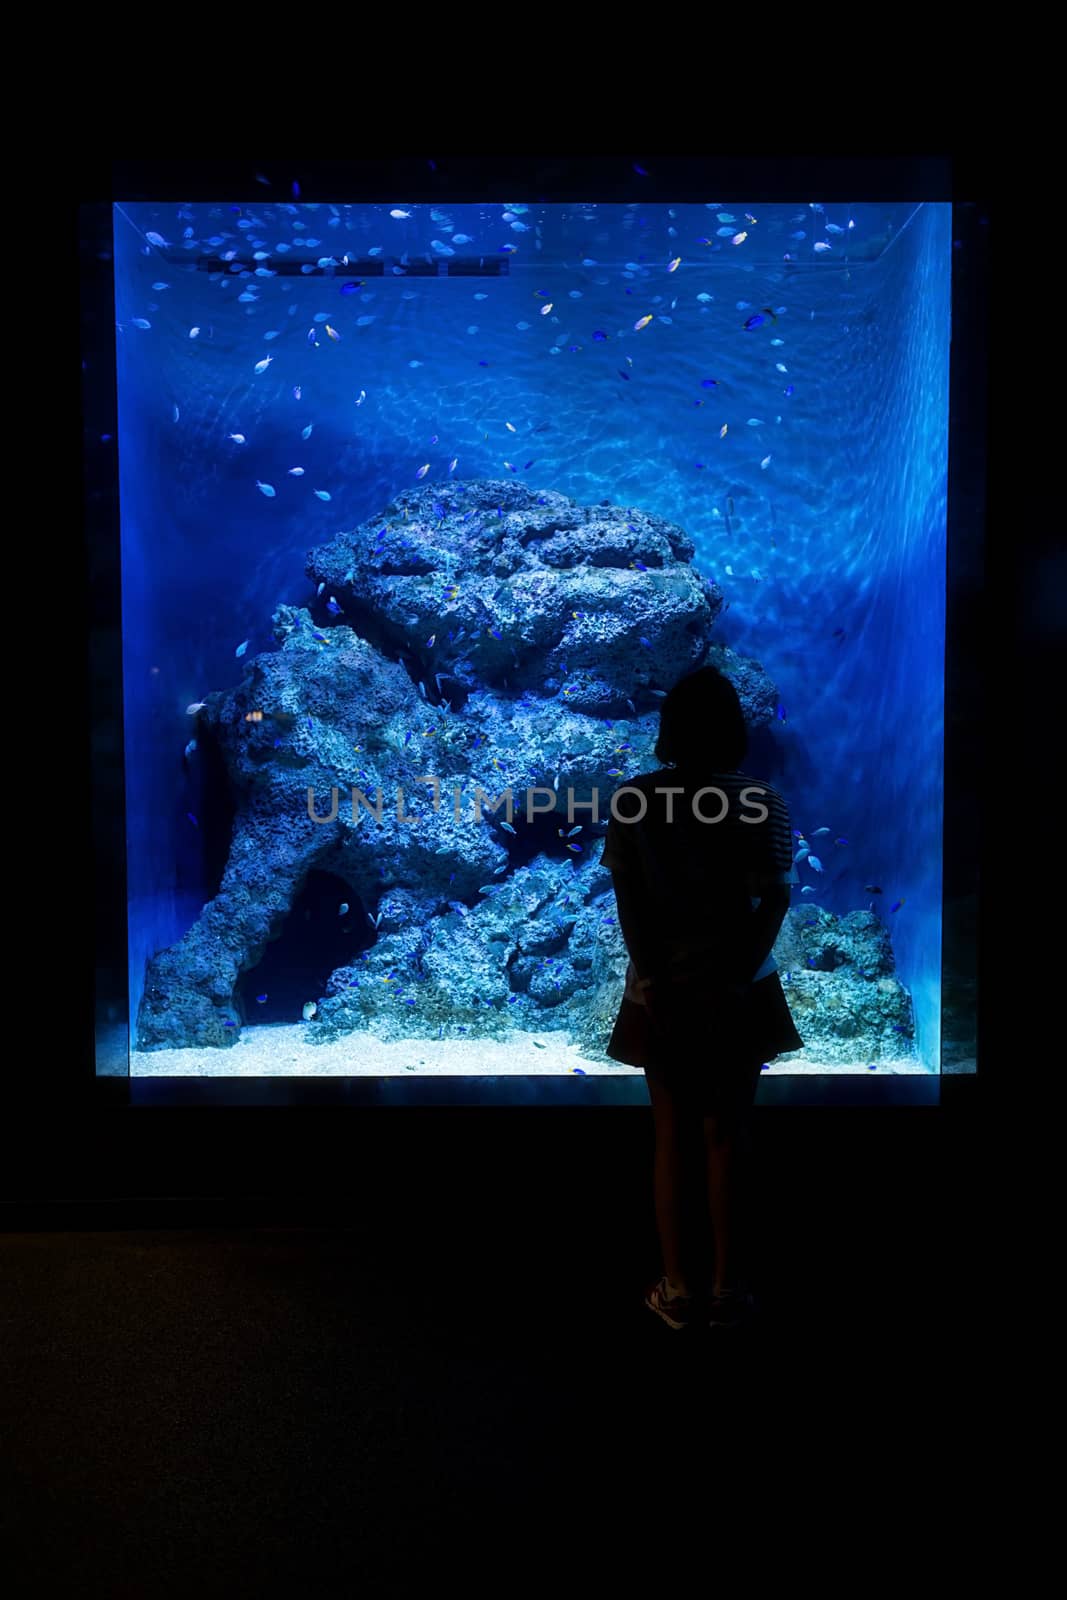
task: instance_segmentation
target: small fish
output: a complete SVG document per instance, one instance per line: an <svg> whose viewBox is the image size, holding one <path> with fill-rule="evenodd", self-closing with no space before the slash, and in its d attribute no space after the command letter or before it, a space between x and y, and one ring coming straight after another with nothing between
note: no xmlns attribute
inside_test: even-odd
<svg viewBox="0 0 1067 1600"><path fill-rule="evenodd" d="M603 330L594 330L592 336L593 342L603 342L608 339L608 335Z"/></svg>
<svg viewBox="0 0 1067 1600"><path fill-rule="evenodd" d="M823 241L817 241L814 246L814 250L817 252L826 252L832 249L831 245L827 242Z"/></svg>
<svg viewBox="0 0 1067 1600"><path fill-rule="evenodd" d="M809 854L807 860L810 867L818 873L823 873L823 868L822 863L818 857Z"/></svg>
<svg viewBox="0 0 1067 1600"><path fill-rule="evenodd" d="M583 1076L587 1075L586 1070L575 1066L572 1070L574 1074ZM518 998L513 996L512 998Z"/></svg>
<svg viewBox="0 0 1067 1600"><path fill-rule="evenodd" d="M188 819L194 827L200 828L196 816L190 812L186 814Z"/></svg>
<svg viewBox="0 0 1067 1600"><path fill-rule="evenodd" d="M639 331L649 324L653 319L652 315L648 314L637 321L634 325L634 331Z"/></svg>
<svg viewBox="0 0 1067 1600"><path fill-rule="evenodd" d="M736 246L741 244L747 239L748 235L747 231L742 231L733 235L730 242Z"/></svg>
<svg viewBox="0 0 1067 1600"><path fill-rule="evenodd" d="M580 852L582 849L582 845L575 843L569 843L566 847L568 851L576 853Z"/></svg>
<svg viewBox="0 0 1067 1600"><path fill-rule="evenodd" d="M544 316L550 313L553 308L553 303L548 301L541 309L540 314Z"/></svg>
<svg viewBox="0 0 1067 1600"><path fill-rule="evenodd" d="M349 903L345 902L341 902L338 908L338 915L343 916L349 912Z"/></svg>
<svg viewBox="0 0 1067 1600"><path fill-rule="evenodd" d="M835 846L847 846L849 842L848 838L844 836L835 838L834 842Z"/></svg>
<svg viewBox="0 0 1067 1600"><path fill-rule="evenodd" d="M790 384L783 392L786 397L791 397L795 391L795 385Z"/></svg>
<svg viewBox="0 0 1067 1600"><path fill-rule="evenodd" d="M302 431L301 437L305 441L310 438L313 430L313 424L309 423Z"/></svg>
<svg viewBox="0 0 1067 1600"><path fill-rule="evenodd" d="M331 497L330 493L328 491L320 490L315 490L314 492L317 498L318 498L322 501L330 501Z"/></svg>
<svg viewBox="0 0 1067 1600"><path fill-rule="evenodd" d="M202 701L200 702L195 702L187 706L186 711L187 715L195 715L206 708L207 703Z"/></svg>
<svg viewBox="0 0 1067 1600"><path fill-rule="evenodd" d="M227 437L234 442L243 445L246 441L246 436L240 433L231 433Z"/></svg>
<svg viewBox="0 0 1067 1600"><path fill-rule="evenodd" d="M718 387L718 381L710 378L701 380L701 387L708 389Z"/></svg>
<svg viewBox="0 0 1067 1600"><path fill-rule="evenodd" d="M649 175L646 169L634 162L633 167L633 171L637 174L643 176L647 176Z"/></svg>
<svg viewBox="0 0 1067 1600"><path fill-rule="evenodd" d="M430 465L428 462L418 469L415 475L418 480L424 479L430 469Z"/></svg>
<svg viewBox="0 0 1067 1600"><path fill-rule="evenodd" d="M184 755L186 759L190 758L197 748L197 742L195 738L189 741L185 747L184 751Z"/></svg>
<svg viewBox="0 0 1067 1600"><path fill-rule="evenodd" d="M512 824L505 820L501 820L501 826L504 830L513 835L516 835L517 831Z"/></svg>
<svg viewBox="0 0 1067 1600"><path fill-rule="evenodd" d="M293 387L293 398L298 401L302 398L302 388L299 384Z"/></svg>
<svg viewBox="0 0 1067 1600"><path fill-rule="evenodd" d="M898 911L903 907L906 902L905 899L901 899L890 907L890 912L893 913Z"/></svg>
<svg viewBox="0 0 1067 1600"><path fill-rule="evenodd" d="M257 375L265 372L274 359L271 354L254 365L254 371Z"/></svg>
<svg viewBox="0 0 1067 1600"><path fill-rule="evenodd" d="M622 377L626 381L630 381L630 374L622 369L617 369L620 377Z"/></svg>
<svg viewBox="0 0 1067 1600"><path fill-rule="evenodd" d="M505 426L509 432L516 433L517 431L514 425L509 422L505 422Z"/></svg>
<svg viewBox="0 0 1067 1600"><path fill-rule="evenodd" d="M760 465L761 469L766 470L771 462L772 456L768 455L760 461Z"/></svg>
<svg viewBox="0 0 1067 1600"><path fill-rule="evenodd" d="M341 342L341 336L337 330L327 323L325 326L325 330L328 336L335 342ZM361 323L364 319L360 319Z"/></svg>
<svg viewBox="0 0 1067 1600"><path fill-rule="evenodd" d="M289 470L289 475L296 476L303 476L305 471L302 467L295 467Z"/></svg>
<svg viewBox="0 0 1067 1600"><path fill-rule="evenodd" d="M746 319L743 325L744 330L751 330L765 323L767 319L763 313L755 313Z"/></svg>
<svg viewBox="0 0 1067 1600"><path fill-rule="evenodd" d="M719 432L719 437L722 438L726 436L728 432L728 424L723 424Z"/></svg>
<svg viewBox="0 0 1067 1600"><path fill-rule="evenodd" d="M275 497L276 491L274 487L268 483L256 480L256 486L264 496L271 498Z"/></svg>
<svg viewBox="0 0 1067 1600"><path fill-rule="evenodd" d="M883 894L883 890L880 886L870 885L864 885L864 892L878 895Z"/></svg>
<svg viewBox="0 0 1067 1600"><path fill-rule="evenodd" d="M318 1009L316 1003L310 1001L305 1003L302 1009L302 1016L305 1021L310 1021L316 1014Z"/></svg>
<svg viewBox="0 0 1067 1600"><path fill-rule="evenodd" d="M149 330L151 327L151 323L147 319L141 318L132 318L132 324L133 326L143 330Z"/></svg>
<svg viewBox="0 0 1067 1600"><path fill-rule="evenodd" d="M248 647L250 640L245 640L235 649L235 657L240 658L244 655Z"/></svg>
<svg viewBox="0 0 1067 1600"><path fill-rule="evenodd" d="M811 836L812 838L823 836L829 834L830 830L828 827L821 827L813 832Z"/></svg>
<svg viewBox="0 0 1067 1600"><path fill-rule="evenodd" d="M390 217L396 219L405 219L411 217L411 212L399 208L395 208L389 211Z"/></svg>
<svg viewBox="0 0 1067 1600"><path fill-rule="evenodd" d="M458 458L454 458L449 462L448 471L450 474L454 472L458 464Z"/></svg>
<svg viewBox="0 0 1067 1600"><path fill-rule="evenodd" d="M681 263L681 258L679 257L674 259L668 264L667 271L672 273L675 272Z"/></svg>
<svg viewBox="0 0 1067 1600"><path fill-rule="evenodd" d="M148 231L145 236L147 241L154 246L158 248L166 248L166 241L158 232Z"/></svg>
<svg viewBox="0 0 1067 1600"><path fill-rule="evenodd" d="M816 893L816 887L809 885L807 885L802 888L802 895L810 895Z"/></svg>
<svg viewBox="0 0 1067 1600"><path fill-rule="evenodd" d="M173 406L173 420L176 424L179 421L180 415L179 407L176 405Z"/></svg>
<svg viewBox="0 0 1067 1600"><path fill-rule="evenodd" d="M777 709L777 713L776 713L778 720L785 721L787 718L786 710L784 705L780 704Z"/></svg>
<svg viewBox="0 0 1067 1600"><path fill-rule="evenodd" d="M350 281L342 285L339 292L344 296L348 296L356 292L364 286L362 282Z"/></svg>

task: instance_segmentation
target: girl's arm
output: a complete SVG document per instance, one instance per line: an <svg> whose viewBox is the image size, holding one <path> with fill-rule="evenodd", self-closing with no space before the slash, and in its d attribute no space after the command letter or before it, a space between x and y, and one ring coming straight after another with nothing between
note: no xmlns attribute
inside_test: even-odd
<svg viewBox="0 0 1067 1600"><path fill-rule="evenodd" d="M776 885L760 891L760 903L753 911L744 939L738 952L738 961L735 971L738 982L748 983L771 953L790 905L790 890L788 885Z"/></svg>
<svg viewBox="0 0 1067 1600"><path fill-rule="evenodd" d="M639 879L635 875L613 871L612 876L620 927L627 950L639 979L646 979L653 976L656 942L652 916Z"/></svg>

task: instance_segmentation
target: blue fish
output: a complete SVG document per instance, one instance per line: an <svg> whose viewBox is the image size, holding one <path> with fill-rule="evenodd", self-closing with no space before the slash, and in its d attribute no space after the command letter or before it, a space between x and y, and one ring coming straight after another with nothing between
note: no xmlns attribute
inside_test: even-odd
<svg viewBox="0 0 1067 1600"><path fill-rule="evenodd" d="M187 817L194 827L199 827L198 821L195 816L191 813L187 813Z"/></svg>
<svg viewBox="0 0 1067 1600"><path fill-rule="evenodd" d="M256 1004L262 1004L266 1002L268 998L267 992L257 996L256 997Z"/></svg>
<svg viewBox="0 0 1067 1600"><path fill-rule="evenodd" d="M630 381L630 375L625 371L621 369L617 369L620 377L626 381Z"/></svg>
<svg viewBox="0 0 1067 1600"><path fill-rule="evenodd" d="M784 705L780 704L777 709L777 713L776 713L778 720L786 721L786 711Z"/></svg>
<svg viewBox="0 0 1067 1600"><path fill-rule="evenodd" d="M708 389L718 387L718 383L717 380L707 378L701 381L701 386Z"/></svg>
<svg viewBox="0 0 1067 1600"><path fill-rule="evenodd" d="M745 320L743 326L745 330L751 330L765 323L767 319L762 313L756 313Z"/></svg>
<svg viewBox="0 0 1067 1600"><path fill-rule="evenodd" d="M576 1067L572 1070L575 1074L584 1076L587 1075L584 1069Z"/></svg>
<svg viewBox="0 0 1067 1600"><path fill-rule="evenodd" d="M603 342L607 340L608 336L603 330L594 330L592 336L593 342Z"/></svg>
<svg viewBox="0 0 1067 1600"><path fill-rule="evenodd" d="M341 295L346 296L350 295L359 291L363 285L358 282L352 281L346 283L341 286L340 291Z"/></svg>

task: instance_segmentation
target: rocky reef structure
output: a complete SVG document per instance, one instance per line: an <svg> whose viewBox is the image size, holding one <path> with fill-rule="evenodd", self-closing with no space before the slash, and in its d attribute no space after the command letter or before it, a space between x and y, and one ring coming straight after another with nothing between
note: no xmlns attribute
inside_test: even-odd
<svg viewBox="0 0 1067 1600"><path fill-rule="evenodd" d="M197 721L200 745L214 741L228 773L236 815L220 890L182 939L150 960L137 1027L139 1049L233 1045L247 1020L239 983L281 933L310 873L330 873L337 883L352 941L311 1003L308 1031L321 1040L368 1032L386 1038L506 1036L512 1029L564 1029L592 1057L602 1057L627 966L608 873L598 862L611 794L629 774L653 768L659 701L680 675L710 660L734 680L750 728L771 721L779 695L763 668L710 638L725 596L692 568L693 545L683 531L658 517L605 502L592 508L511 482L478 481L407 490L374 519L309 554L306 571L317 591L310 607L281 606L273 619L278 648L249 660L238 687L210 695ZM839 919L805 905L790 914L778 951L801 1032L828 1060L859 1060L886 1038L886 1054L906 1054L896 1029L911 1008L895 977L886 929L866 912Z"/></svg>

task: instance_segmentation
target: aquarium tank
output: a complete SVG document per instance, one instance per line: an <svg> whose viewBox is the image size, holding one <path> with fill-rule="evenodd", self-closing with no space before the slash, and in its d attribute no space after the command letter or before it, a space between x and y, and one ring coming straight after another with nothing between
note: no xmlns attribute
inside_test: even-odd
<svg viewBox="0 0 1067 1600"><path fill-rule="evenodd" d="M951 206L713 198L704 203L474 203L313 204L261 194L227 203L116 203L113 214L121 547L129 1014L98 1030L98 1072L160 1077L536 1080L543 1099L579 1078L610 1080L619 1099L643 1100L643 1074L605 1056L627 962L602 849L613 792L651 769L661 700L684 673L711 662L735 682L750 731L746 771L778 787L791 807L798 883L774 953L804 1048L765 1065L773 1076L934 1075L940 1070L941 864Z"/></svg>

